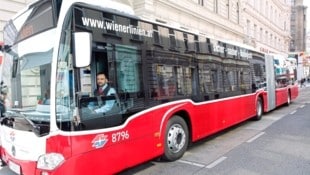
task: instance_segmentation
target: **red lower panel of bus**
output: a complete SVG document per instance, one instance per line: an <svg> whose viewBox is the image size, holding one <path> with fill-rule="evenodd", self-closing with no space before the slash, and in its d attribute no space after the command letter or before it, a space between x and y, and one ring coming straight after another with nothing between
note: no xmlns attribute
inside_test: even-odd
<svg viewBox="0 0 310 175"><path fill-rule="evenodd" d="M35 174L36 164L36 162L34 161L26 161L18 160L14 158L4 150L2 148L1 153L1 157L2 159L12 171L16 173L16 174L31 175Z"/></svg>
<svg viewBox="0 0 310 175"><path fill-rule="evenodd" d="M298 85L294 85L296 86L291 86L288 88L278 88L276 91L276 104L277 108L279 106L287 103L289 98L291 99L289 100L295 100L293 99L297 98L298 94L298 89L299 89Z"/></svg>
<svg viewBox="0 0 310 175"><path fill-rule="evenodd" d="M70 144L72 147L72 156L66 156L66 161L52 173L55 174L73 174L77 175L92 174L114 174L120 171L159 156L163 154L164 150L164 141L166 124L169 119L175 115L183 115L188 117L190 121L189 126L192 130L192 142L223 129L245 120L256 115L256 101L259 94L251 94L232 98L223 99L200 103L193 103L189 100L167 103L136 114L128 119L122 126L100 130L83 132L75 136L55 136L50 138L47 143L47 152L62 152L67 149Z"/></svg>
<svg viewBox="0 0 310 175"><path fill-rule="evenodd" d="M256 115L256 104L259 96L266 96L266 92L260 91L259 92L236 97L209 101L200 103L194 103L189 100L184 100L167 103L143 111L132 116L121 126L99 130L76 132L65 132L48 138L46 145L46 149L47 153L60 153L65 157L65 161L61 165L51 172L48 175L57 175L72 174L76 175L95 174L114 174L130 167L157 157L164 153L164 144L166 125L169 119L175 115L179 115L188 119L188 126L190 130L192 141L196 141L224 129L248 119ZM22 169L24 175L33 175L35 170L35 162L24 162L11 159L14 162L18 162ZM278 104L287 102L287 95L288 90L280 89L277 93ZM299 90L294 87L290 89L291 99L296 98ZM36 170L36 174L40 174L39 170ZM264 100L264 104L268 103Z"/></svg>

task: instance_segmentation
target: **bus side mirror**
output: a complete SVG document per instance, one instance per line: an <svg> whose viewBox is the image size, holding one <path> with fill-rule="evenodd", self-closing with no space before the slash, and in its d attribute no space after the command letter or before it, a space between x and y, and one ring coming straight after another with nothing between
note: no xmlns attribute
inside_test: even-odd
<svg viewBox="0 0 310 175"><path fill-rule="evenodd" d="M92 34L88 32L75 32L74 34L73 32L74 58L74 66L78 68L89 66L91 58L92 40Z"/></svg>

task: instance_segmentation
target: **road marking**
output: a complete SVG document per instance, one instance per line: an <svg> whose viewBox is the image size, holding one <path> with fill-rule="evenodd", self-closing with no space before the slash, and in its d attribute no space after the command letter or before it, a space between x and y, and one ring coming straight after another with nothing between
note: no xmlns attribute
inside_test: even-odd
<svg viewBox="0 0 310 175"><path fill-rule="evenodd" d="M290 113L291 115L297 112L296 111L295 109L294 111L293 111Z"/></svg>
<svg viewBox="0 0 310 175"><path fill-rule="evenodd" d="M179 160L177 161L182 163L191 165L199 167L205 167L205 165L197 163L190 161L183 160Z"/></svg>
<svg viewBox="0 0 310 175"><path fill-rule="evenodd" d="M253 142L255 140L265 134L265 132L262 132L260 133L248 140L245 142L249 143Z"/></svg>
<svg viewBox="0 0 310 175"><path fill-rule="evenodd" d="M301 105L300 108L304 108L305 106L306 105Z"/></svg>
<svg viewBox="0 0 310 175"><path fill-rule="evenodd" d="M220 157L220 158L216 160L207 166L206 168L210 169L216 166L220 163L224 161L227 157Z"/></svg>

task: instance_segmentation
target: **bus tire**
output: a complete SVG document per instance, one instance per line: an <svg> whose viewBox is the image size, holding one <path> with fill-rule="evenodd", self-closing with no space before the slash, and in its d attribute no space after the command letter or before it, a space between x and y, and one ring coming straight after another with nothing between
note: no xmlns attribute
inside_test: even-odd
<svg viewBox="0 0 310 175"><path fill-rule="evenodd" d="M174 161L182 157L183 155L186 151L188 146L189 140L189 134L188 127L184 119L179 116L173 116L168 122L165 133L164 150L164 152L163 159L169 161Z"/></svg>
<svg viewBox="0 0 310 175"><path fill-rule="evenodd" d="M263 103L261 98L260 97L257 99L256 106L256 115L253 119L257 121L261 119L263 114Z"/></svg>

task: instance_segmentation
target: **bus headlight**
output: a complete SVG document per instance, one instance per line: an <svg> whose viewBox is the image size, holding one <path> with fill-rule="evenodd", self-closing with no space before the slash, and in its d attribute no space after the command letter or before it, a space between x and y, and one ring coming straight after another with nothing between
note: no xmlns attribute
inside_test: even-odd
<svg viewBox="0 0 310 175"><path fill-rule="evenodd" d="M61 164L64 160L64 159L63 155L62 155L58 153L48 153L50 154L45 154L39 157L37 164L37 168L39 169L48 170L52 170L54 169Z"/></svg>

